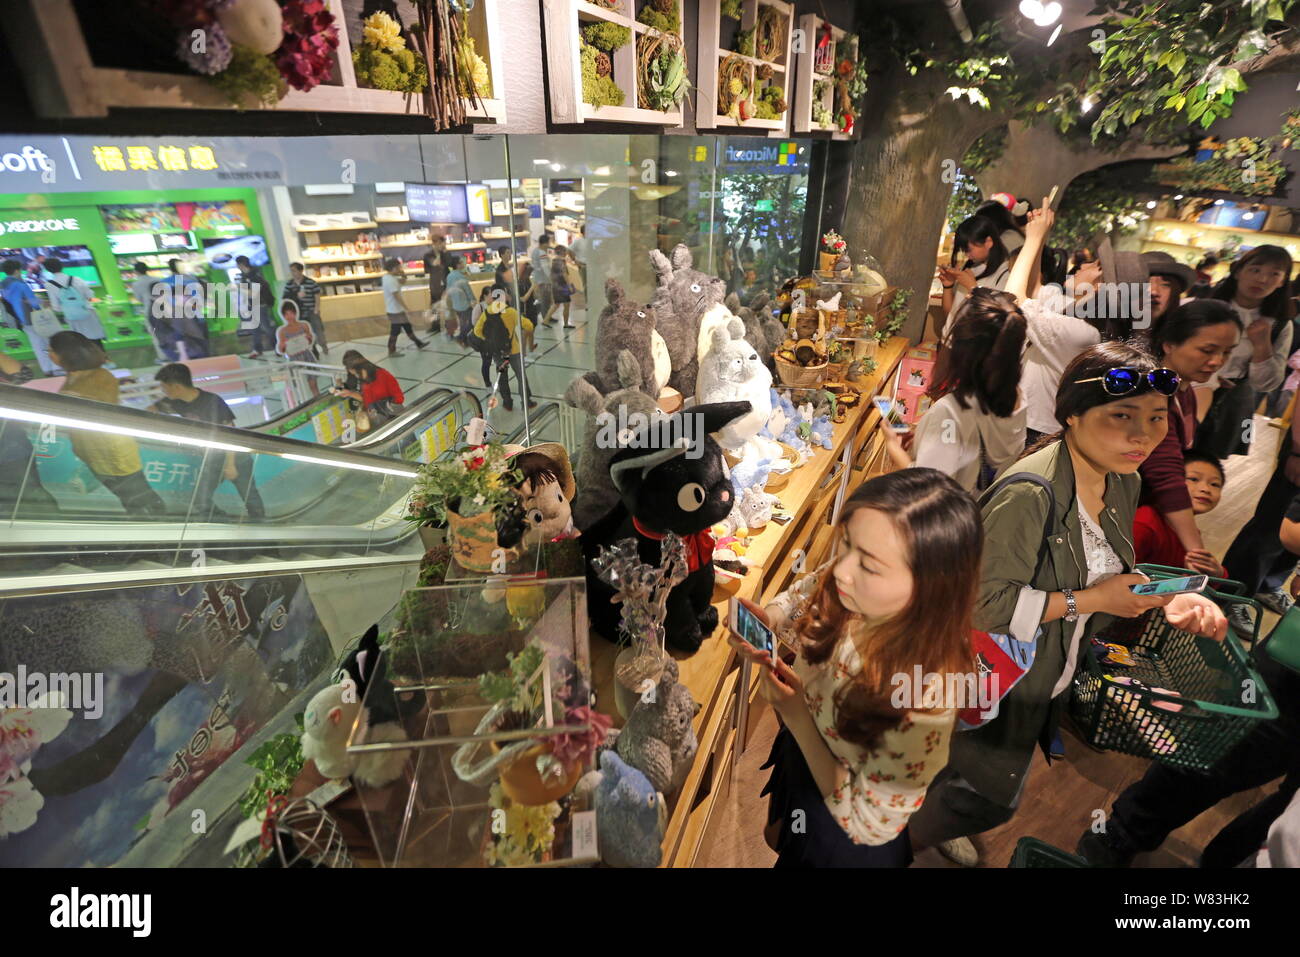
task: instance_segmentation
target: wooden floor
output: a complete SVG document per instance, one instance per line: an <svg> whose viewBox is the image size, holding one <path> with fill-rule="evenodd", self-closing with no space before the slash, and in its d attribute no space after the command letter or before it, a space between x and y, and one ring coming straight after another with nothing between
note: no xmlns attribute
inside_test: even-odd
<svg viewBox="0 0 1300 957"><path fill-rule="evenodd" d="M1011 822L975 838L983 867L1007 867L1018 839L1031 836L1072 852L1079 836L1091 824L1094 809L1108 812L1116 795L1145 772L1147 761L1113 753L1098 753L1067 733L1064 737L1066 759L1048 768L1040 753L1036 756L1019 813ZM768 772L758 770L765 761L777 727L774 715L768 710L737 766L730 794L716 805L696 865L702 867L771 867L776 857L761 837L768 803L759 796ZM1227 483L1220 507L1199 521L1208 547L1221 557L1239 530L1252 515L1257 500L1274 467L1280 433L1257 416L1256 440L1250 456L1231 457L1227 463ZM1276 783L1226 800L1174 833L1157 852L1137 858L1136 867L1193 867L1201 850L1220 828L1276 787ZM918 854L913 867L955 867L933 849ZM1266 615L1267 628L1277 617Z"/></svg>

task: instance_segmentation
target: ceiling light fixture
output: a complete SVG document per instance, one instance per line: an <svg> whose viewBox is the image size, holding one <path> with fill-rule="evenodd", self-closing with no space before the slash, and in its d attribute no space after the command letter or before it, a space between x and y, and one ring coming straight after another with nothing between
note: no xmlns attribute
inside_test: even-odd
<svg viewBox="0 0 1300 957"><path fill-rule="evenodd" d="M1050 47L1058 38L1063 28L1063 24L1058 24L1048 40L1046 45Z"/></svg>
<svg viewBox="0 0 1300 957"><path fill-rule="evenodd" d="M1081 102L1080 106L1081 112L1085 114L1091 111L1094 105L1090 97L1085 96Z"/></svg>

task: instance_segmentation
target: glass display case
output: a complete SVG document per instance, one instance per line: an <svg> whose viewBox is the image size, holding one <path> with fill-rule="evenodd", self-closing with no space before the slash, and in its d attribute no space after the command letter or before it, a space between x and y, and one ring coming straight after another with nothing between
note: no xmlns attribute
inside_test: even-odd
<svg viewBox="0 0 1300 957"><path fill-rule="evenodd" d="M348 748L365 759L386 760L404 754L397 780L381 788L358 784L355 799L364 814L381 865L406 867L547 866L596 862L595 814L574 787L592 765L599 732L594 731L585 587L583 578L500 578L409 590L385 624L389 634L375 678L368 684Z"/></svg>

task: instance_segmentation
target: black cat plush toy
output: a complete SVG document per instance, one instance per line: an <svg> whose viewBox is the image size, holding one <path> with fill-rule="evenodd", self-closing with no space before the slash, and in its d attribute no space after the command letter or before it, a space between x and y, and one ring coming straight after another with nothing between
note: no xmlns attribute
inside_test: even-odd
<svg viewBox="0 0 1300 957"><path fill-rule="evenodd" d="M665 627L667 647L678 652L694 653L718 625L718 614L711 604L714 582L710 527L727 516L734 505L734 492L722 450L710 435L751 411L749 401L700 405L669 415L654 417L639 429L620 434L620 447L611 460L610 475L620 495L620 504L581 537L587 564L588 613L593 631L610 641L619 642L620 607L611 601L616 590L596 576L589 563L601 547L628 538L636 538L641 561L658 567L662 562L660 541L670 531L685 540L688 565L687 578L674 587L667 600Z"/></svg>

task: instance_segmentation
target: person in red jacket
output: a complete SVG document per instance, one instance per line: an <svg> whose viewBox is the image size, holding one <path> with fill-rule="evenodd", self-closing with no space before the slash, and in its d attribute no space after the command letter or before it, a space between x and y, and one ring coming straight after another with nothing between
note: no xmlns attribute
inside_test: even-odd
<svg viewBox="0 0 1300 957"><path fill-rule="evenodd" d="M404 395L395 377L385 369L379 367L355 350L349 350L343 357L344 365L350 375L360 386L360 392L349 389L333 390L338 394L361 401L373 421L387 421L400 413Z"/></svg>
<svg viewBox="0 0 1300 957"><path fill-rule="evenodd" d="M1148 351L1159 363L1179 376L1179 390L1169 398L1167 435L1138 469L1142 479L1140 505L1153 505L1182 545L1184 553L1180 560L1167 563L1218 577L1222 567L1204 546L1186 482L1183 453L1192 446L1197 431L1196 402L1192 385L1209 381L1226 361L1242 335L1241 321L1233 310L1217 300L1194 300L1155 320L1149 338Z"/></svg>
<svg viewBox="0 0 1300 957"><path fill-rule="evenodd" d="M1166 521L1161 512L1154 505L1142 505L1137 510L1134 520L1135 563L1155 564L1179 568L1186 567L1184 561L1186 550L1178 536ZM1225 474L1220 460L1192 448L1182 453L1186 487L1194 515L1204 515L1219 505L1225 480ZM1228 577L1223 567L1215 562L1216 568L1212 570L1203 562L1196 570L1214 577Z"/></svg>

